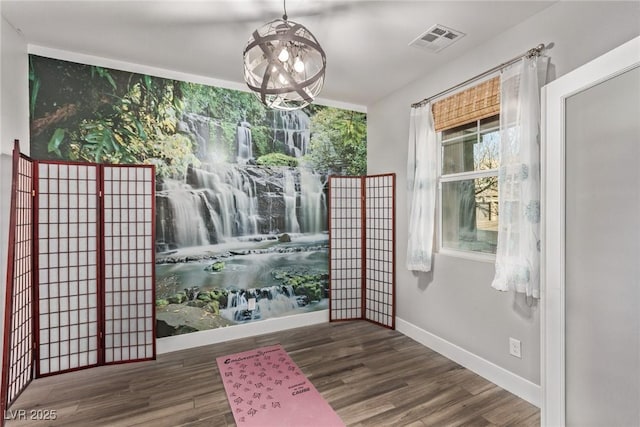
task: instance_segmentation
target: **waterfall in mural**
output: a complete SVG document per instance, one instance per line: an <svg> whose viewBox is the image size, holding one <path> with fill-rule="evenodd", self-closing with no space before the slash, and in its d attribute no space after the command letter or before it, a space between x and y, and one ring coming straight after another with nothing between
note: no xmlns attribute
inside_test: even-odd
<svg viewBox="0 0 640 427"><path fill-rule="evenodd" d="M243 121L238 124L236 133L237 161L240 164L244 164L253 158L252 149L252 144L251 125L245 121Z"/></svg>
<svg viewBox="0 0 640 427"><path fill-rule="evenodd" d="M165 179L158 194L158 206L164 215L158 233L165 247L173 249L222 243L226 242L229 238L280 233L320 233L326 230L326 208L325 185L321 175L313 172L304 167L296 168L279 167L275 168L266 168L248 164L252 157L251 143L252 137L251 124L241 121L236 128L237 164L223 162L205 163L199 167L190 167L183 182ZM281 127L274 131L290 143L294 154L301 156L306 153L309 135L309 118L302 111L273 113ZM209 142L199 142L199 146L210 147ZM198 141L204 135L198 134ZM197 121L191 116L191 122Z"/></svg>
<svg viewBox="0 0 640 427"><path fill-rule="evenodd" d="M240 236L256 234L258 220L256 188L255 180L245 170L226 164L212 166L207 170L192 168L187 176L190 185L202 190L208 202L211 216L221 227L215 230L219 239L235 236Z"/></svg>
<svg viewBox="0 0 640 427"><path fill-rule="evenodd" d="M287 232L300 233L300 227L297 218L297 212L296 208L297 204L297 197L295 187L295 181L293 175L290 170L285 170L283 173L283 195L285 203L285 229Z"/></svg>
<svg viewBox="0 0 640 427"><path fill-rule="evenodd" d="M258 225L257 200L254 180L240 169L222 164L211 170L190 168L185 183L167 179L162 184L162 189L157 192L157 204L164 215L159 233L164 243L174 248L206 245L224 242L228 237L252 235L257 233Z"/></svg>
<svg viewBox="0 0 640 427"><path fill-rule="evenodd" d="M303 169L300 174L301 201L303 230L304 232L317 233L326 229L326 199L324 191L324 185L319 175L315 173Z"/></svg>
<svg viewBox="0 0 640 427"><path fill-rule="evenodd" d="M273 128L276 135L276 139L281 139L284 143L287 149L289 155L298 158L307 155L310 138L310 119L308 115L301 110L285 111L273 110Z"/></svg>
<svg viewBox="0 0 640 427"><path fill-rule="evenodd" d="M202 195L187 184L181 182L168 180L163 183L162 190L157 192L156 198L166 198L170 203L159 205L159 212L162 216L160 232L158 238L164 245L170 241L174 247L185 247L209 244L209 240L206 223L201 213L202 201ZM167 224L168 220L172 224Z"/></svg>
<svg viewBox="0 0 640 427"><path fill-rule="evenodd" d="M210 118L191 113L187 113L183 117L180 130L192 135L195 141L196 147L196 154L198 158L206 158L209 153L209 138L210 128L209 130Z"/></svg>
<svg viewBox="0 0 640 427"><path fill-rule="evenodd" d="M226 308L221 311L222 316L229 320L236 321L242 321L253 320L272 317L277 314L291 312L303 305L302 298L304 297L296 296L292 286L272 286L255 289L250 289L246 291L233 291L229 293L228 304ZM249 298L257 299L256 308L253 310L249 310Z"/></svg>
<svg viewBox="0 0 640 427"><path fill-rule="evenodd" d="M253 166L240 166L227 164L217 164L202 168L189 168L185 182L166 179L157 193L158 212L163 215L157 226L158 238L166 248L174 249L222 243L226 242L229 238L280 233L320 233L326 230L326 199L321 175L302 169L286 168L270 169ZM268 188L274 191L258 191Z"/></svg>

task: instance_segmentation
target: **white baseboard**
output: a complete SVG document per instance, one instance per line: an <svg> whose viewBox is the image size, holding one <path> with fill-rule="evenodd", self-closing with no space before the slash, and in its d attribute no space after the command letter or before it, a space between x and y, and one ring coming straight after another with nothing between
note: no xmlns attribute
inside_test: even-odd
<svg viewBox="0 0 640 427"><path fill-rule="evenodd" d="M541 390L540 386L470 352L412 324L400 318L396 318L396 329L400 332L427 347L435 351L481 376L508 391L536 406L541 408Z"/></svg>
<svg viewBox="0 0 640 427"><path fill-rule="evenodd" d="M260 321L213 329L156 339L156 348L157 354L161 354L196 347L253 336L322 323L329 322L329 310L321 310L313 312L281 317L262 320Z"/></svg>

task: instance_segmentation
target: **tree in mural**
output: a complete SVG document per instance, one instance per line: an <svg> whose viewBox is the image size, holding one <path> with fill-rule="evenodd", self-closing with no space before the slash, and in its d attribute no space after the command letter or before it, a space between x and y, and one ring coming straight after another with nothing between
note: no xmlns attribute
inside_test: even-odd
<svg viewBox="0 0 640 427"><path fill-rule="evenodd" d="M57 61L58 74L70 82L47 82L51 65L48 61L42 62L32 55L30 64L31 96L30 100L32 144L36 150L35 156L42 158L58 158L103 163L155 163L159 176L175 176L184 174L188 165L199 162L193 155L190 138L176 132L178 122L184 108L178 82L130 73L113 73L105 68Z"/></svg>
<svg viewBox="0 0 640 427"><path fill-rule="evenodd" d="M308 159L315 169L327 174L362 175L366 174L366 118L364 114L353 111L338 109L320 109L312 117L312 126L313 132L311 140L311 152Z"/></svg>

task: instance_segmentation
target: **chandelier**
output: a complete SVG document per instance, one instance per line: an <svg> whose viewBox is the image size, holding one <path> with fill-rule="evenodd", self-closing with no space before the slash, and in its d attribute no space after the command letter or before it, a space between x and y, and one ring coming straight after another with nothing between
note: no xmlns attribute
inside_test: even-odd
<svg viewBox="0 0 640 427"><path fill-rule="evenodd" d="M302 25L288 20L286 9L286 0L285 0L283 18L274 20L253 32L243 52L244 68L244 77L248 86L268 108L283 110L294 110L302 108L313 102L322 89L324 83L326 63L325 53L312 33Z"/></svg>

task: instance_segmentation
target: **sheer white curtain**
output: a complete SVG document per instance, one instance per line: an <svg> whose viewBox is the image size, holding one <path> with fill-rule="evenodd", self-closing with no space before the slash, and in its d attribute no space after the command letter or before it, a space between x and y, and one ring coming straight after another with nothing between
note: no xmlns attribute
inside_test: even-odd
<svg viewBox="0 0 640 427"><path fill-rule="evenodd" d="M412 108L410 118L410 129L408 149L407 184L410 218L409 219L409 231L407 255L407 266L408 270L427 272L431 270L435 222L435 213L437 170L437 141L431 105L429 102L428 104Z"/></svg>
<svg viewBox="0 0 640 427"><path fill-rule="evenodd" d="M540 263L540 90L546 80L548 57L526 58L503 71L501 78L501 99L500 122L501 146L499 176L499 220L498 241L496 257L496 273L491 287L503 291L514 290L539 299Z"/></svg>

